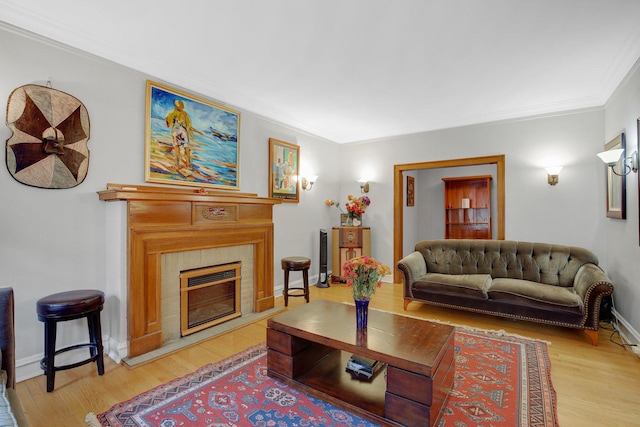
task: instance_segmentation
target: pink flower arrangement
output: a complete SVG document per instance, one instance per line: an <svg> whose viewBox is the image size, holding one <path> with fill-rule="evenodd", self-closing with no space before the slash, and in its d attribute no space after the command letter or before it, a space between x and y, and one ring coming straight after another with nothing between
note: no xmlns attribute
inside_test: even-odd
<svg viewBox="0 0 640 427"><path fill-rule="evenodd" d="M376 289L381 286L382 278L391 273L390 268L386 265L381 263L374 258L366 256L359 256L346 261L343 265L343 275L346 280L346 284L351 287L354 300L370 300L371 296L375 293Z"/></svg>
<svg viewBox="0 0 640 427"><path fill-rule="evenodd" d="M348 200L345 206L350 216L353 217L360 215L362 215L370 204L370 200L367 196L355 197L349 194Z"/></svg>

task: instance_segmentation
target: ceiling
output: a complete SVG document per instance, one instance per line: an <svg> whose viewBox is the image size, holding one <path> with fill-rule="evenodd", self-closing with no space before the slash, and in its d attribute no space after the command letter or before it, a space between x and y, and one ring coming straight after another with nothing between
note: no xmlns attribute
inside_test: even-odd
<svg viewBox="0 0 640 427"><path fill-rule="evenodd" d="M161 0L114 0L101 2L72 0L0 0L0 21L108 59L140 71L167 84L275 120L340 144L492 121L602 106L640 57L640 0L201 0L180 2Z"/></svg>

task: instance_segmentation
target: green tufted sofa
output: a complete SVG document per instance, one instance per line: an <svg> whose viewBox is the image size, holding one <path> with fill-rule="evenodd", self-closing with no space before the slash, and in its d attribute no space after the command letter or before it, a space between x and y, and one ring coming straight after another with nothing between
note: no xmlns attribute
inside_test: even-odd
<svg viewBox="0 0 640 427"><path fill-rule="evenodd" d="M598 258L591 252L582 248L550 244L499 240L478 240L451 239L419 241L415 246L415 251L399 261L397 267L403 274L404 298L404 310L413 301L519 319L581 329L588 333L594 346L598 344L599 311L602 298L613 293L613 286L606 274L598 265Z"/></svg>

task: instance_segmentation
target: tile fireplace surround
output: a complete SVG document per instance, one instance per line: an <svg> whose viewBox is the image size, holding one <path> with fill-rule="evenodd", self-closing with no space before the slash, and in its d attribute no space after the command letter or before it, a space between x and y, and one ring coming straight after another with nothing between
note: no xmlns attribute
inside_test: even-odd
<svg viewBox="0 0 640 427"><path fill-rule="evenodd" d="M107 184L107 190L98 192L100 200L126 202L127 268L127 291L126 312L127 316L128 356L135 357L161 347L163 342L162 266L164 257L168 254L250 245L253 249L252 290L252 304L254 313L274 308L273 232L272 208L279 200L258 197L254 194L187 188L174 188L131 185Z"/></svg>

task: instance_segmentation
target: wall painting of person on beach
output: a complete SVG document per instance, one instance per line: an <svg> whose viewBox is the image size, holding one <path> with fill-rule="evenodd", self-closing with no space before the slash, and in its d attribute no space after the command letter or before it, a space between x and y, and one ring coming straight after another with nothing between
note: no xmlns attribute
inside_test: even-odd
<svg viewBox="0 0 640 427"><path fill-rule="evenodd" d="M150 182L239 190L239 139L240 113L205 100L151 81L147 81L146 103L145 156L145 181Z"/></svg>

